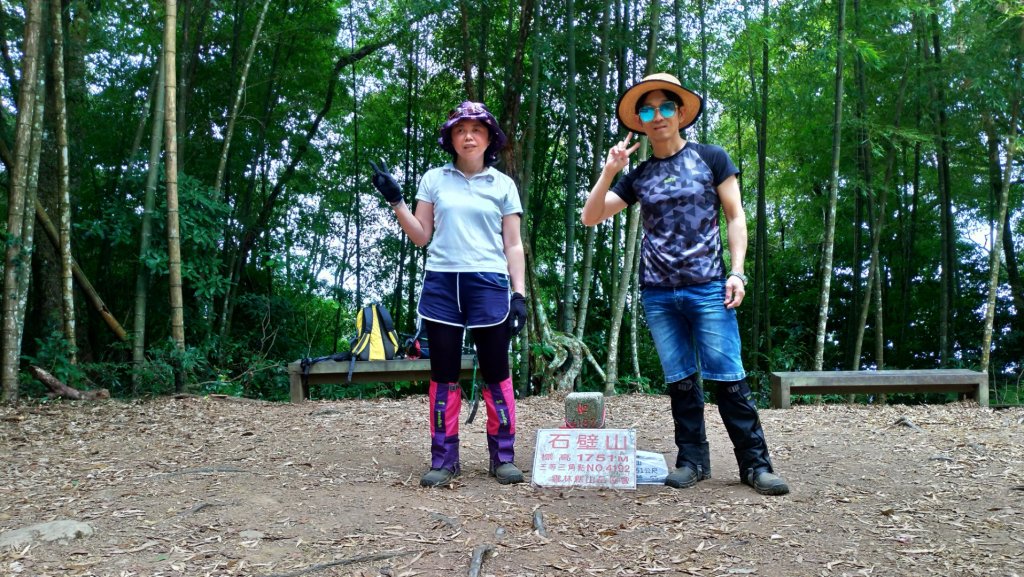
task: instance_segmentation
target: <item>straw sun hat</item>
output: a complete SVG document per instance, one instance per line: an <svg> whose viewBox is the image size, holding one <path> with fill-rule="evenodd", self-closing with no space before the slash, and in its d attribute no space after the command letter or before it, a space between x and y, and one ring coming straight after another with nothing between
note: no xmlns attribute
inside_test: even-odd
<svg viewBox="0 0 1024 577"><path fill-rule="evenodd" d="M685 129L692 125L700 115L703 109L703 99L697 94L682 86L680 82L675 76L665 73L657 73L646 77L625 91L619 100L616 109L619 122L630 130L643 133L645 129L636 112L638 102L646 94L651 91L660 90L678 95L682 102L681 108L677 111L680 129Z"/></svg>

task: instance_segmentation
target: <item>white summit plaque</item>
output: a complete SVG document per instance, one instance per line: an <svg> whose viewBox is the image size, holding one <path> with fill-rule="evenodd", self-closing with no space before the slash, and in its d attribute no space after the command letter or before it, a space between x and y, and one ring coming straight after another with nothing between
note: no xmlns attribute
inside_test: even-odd
<svg viewBox="0 0 1024 577"><path fill-rule="evenodd" d="M544 487L577 487L627 489L636 489L636 432L632 429L538 429L533 468L531 473L533 484Z"/></svg>

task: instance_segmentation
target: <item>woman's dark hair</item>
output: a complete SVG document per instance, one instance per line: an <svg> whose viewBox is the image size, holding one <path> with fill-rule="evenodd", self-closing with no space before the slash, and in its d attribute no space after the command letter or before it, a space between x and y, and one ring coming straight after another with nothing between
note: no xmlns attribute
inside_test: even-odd
<svg viewBox="0 0 1024 577"><path fill-rule="evenodd" d="M666 90L661 90L667 99L675 103L678 108L683 108L683 103L681 97L674 92ZM643 94L638 98L634 107L634 113L639 114L639 110L645 105L643 103L647 95L655 91L650 91Z"/></svg>

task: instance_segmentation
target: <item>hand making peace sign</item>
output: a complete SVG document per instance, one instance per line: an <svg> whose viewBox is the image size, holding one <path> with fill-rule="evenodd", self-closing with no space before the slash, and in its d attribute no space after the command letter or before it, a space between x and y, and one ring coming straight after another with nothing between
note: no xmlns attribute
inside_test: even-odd
<svg viewBox="0 0 1024 577"><path fill-rule="evenodd" d="M639 141L631 146L629 144L633 137L633 132L629 132L625 138L610 149L607 156L605 168L613 170L616 173L622 170L628 163L629 156L641 145Z"/></svg>

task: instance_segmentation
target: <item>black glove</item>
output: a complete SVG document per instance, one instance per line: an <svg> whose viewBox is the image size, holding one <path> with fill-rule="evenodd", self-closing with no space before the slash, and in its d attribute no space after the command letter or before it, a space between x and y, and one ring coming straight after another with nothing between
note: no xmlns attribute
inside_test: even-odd
<svg viewBox="0 0 1024 577"><path fill-rule="evenodd" d="M513 292L510 302L510 308L507 322L512 337L518 336L526 324L527 318L527 309L524 295L517 292Z"/></svg>
<svg viewBox="0 0 1024 577"><path fill-rule="evenodd" d="M369 161L374 171L372 182L375 187L381 194L385 198L388 203L393 205L403 200L403 196L401 188L390 172L390 170L382 158L379 166L371 160Z"/></svg>

